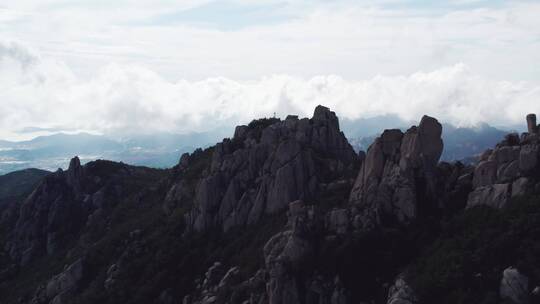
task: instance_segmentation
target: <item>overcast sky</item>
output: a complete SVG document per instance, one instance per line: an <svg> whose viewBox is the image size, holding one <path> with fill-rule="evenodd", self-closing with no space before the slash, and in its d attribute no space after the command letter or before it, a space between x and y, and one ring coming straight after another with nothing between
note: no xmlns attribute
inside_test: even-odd
<svg viewBox="0 0 540 304"><path fill-rule="evenodd" d="M384 114L396 114L406 120L416 120L425 113L458 125L474 125L482 121L497 125L522 124L526 113L540 111L540 3L536 1L501 1L457 0L439 4L429 0L406 1L228 0L140 1L72 0L0 1L0 139L19 139L34 135L26 131L39 129L72 131L82 130L111 134L163 131L174 132L203 131L248 121L258 117L289 114L310 115L317 103L327 105L343 117L364 118Z"/></svg>

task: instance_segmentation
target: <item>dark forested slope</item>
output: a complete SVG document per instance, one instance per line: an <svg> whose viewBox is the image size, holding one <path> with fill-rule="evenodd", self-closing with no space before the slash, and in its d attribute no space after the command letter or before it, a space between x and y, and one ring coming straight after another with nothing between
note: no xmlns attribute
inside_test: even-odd
<svg viewBox="0 0 540 304"><path fill-rule="evenodd" d="M528 116L529 131L520 136L511 134L491 150L484 152L477 166L439 162L443 150L442 125L434 118L424 116L419 124L403 132L396 129L385 130L364 153L356 154L340 130L338 117L326 107L318 106L312 118L262 119L237 127L234 136L206 149L183 155L176 166L167 170L158 170L101 160L82 165L75 157L66 171L60 170L45 177L28 195L9 202L1 218L0 289L1 303L283 303L393 303L535 303L540 292L539 236L540 222L539 156L540 138L534 117Z"/></svg>

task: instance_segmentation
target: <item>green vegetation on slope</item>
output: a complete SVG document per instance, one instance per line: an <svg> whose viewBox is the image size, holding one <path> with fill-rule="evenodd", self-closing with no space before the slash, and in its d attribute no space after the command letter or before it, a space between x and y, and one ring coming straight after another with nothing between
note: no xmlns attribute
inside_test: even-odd
<svg viewBox="0 0 540 304"><path fill-rule="evenodd" d="M540 196L518 198L508 206L500 210L482 206L465 210L442 225L442 230L438 239L424 250L410 269L408 274L413 287L418 293L422 303L446 303L450 304L469 303L498 303L498 291L503 270L510 266L516 267L533 282L540 280Z"/></svg>

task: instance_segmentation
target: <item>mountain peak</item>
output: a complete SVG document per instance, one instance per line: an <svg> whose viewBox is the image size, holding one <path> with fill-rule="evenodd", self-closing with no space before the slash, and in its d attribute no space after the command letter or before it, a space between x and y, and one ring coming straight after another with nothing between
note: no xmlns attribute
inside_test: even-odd
<svg viewBox="0 0 540 304"><path fill-rule="evenodd" d="M319 105L315 108L314 113L312 119L315 121L327 121L334 127L339 130L339 121L335 113L335 112L332 111L327 107L320 105Z"/></svg>
<svg viewBox="0 0 540 304"><path fill-rule="evenodd" d="M69 164L68 171L72 171L79 170L79 169L81 166L80 160L78 156L76 156L71 159Z"/></svg>
<svg viewBox="0 0 540 304"><path fill-rule="evenodd" d="M439 162L443 146L441 124L434 117L426 116L404 132L399 129L386 129L376 138L364 157L355 154L339 127L338 117L328 107L318 106L310 119L291 115L284 119L264 118L236 128L233 138L226 138L214 146L183 154L176 167L168 170L156 170L100 160L81 165L79 157L72 157L68 170L50 174L26 198L10 203L0 218L0 231L6 252L0 260L0 294L8 294L6 303L49 303L69 302L191 304L214 303L394 303L398 301L425 303L455 303L440 301L448 292L432 281L458 287L458 296L469 293L472 285L486 294L507 297L511 291L497 287L497 282L511 282L513 276L538 286L538 248L531 246L537 238L538 203L524 208L505 208L516 198L539 191L540 135L536 133L510 134L492 149L483 153L477 165ZM535 271L520 273L518 267L508 268L513 259L492 252L502 246L501 252L524 262ZM467 270L458 262L450 269L440 268L440 262L457 259L465 264L486 263ZM475 261L470 261L469 247L475 247ZM530 288L519 291L528 296ZM529 116L526 122L533 126L534 122Z"/></svg>
<svg viewBox="0 0 540 304"><path fill-rule="evenodd" d="M538 133L538 126L536 123L536 115L532 113L526 116L527 125L528 133L534 134L532 133Z"/></svg>

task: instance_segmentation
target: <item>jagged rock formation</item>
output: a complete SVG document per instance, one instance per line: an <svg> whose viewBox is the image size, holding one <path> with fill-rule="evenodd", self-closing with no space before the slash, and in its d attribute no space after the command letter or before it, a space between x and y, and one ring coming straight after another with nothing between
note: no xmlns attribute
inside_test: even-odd
<svg viewBox="0 0 540 304"><path fill-rule="evenodd" d="M473 187L474 191L470 193L466 207L472 207L478 205L489 205L498 208L504 207L509 202L510 198L525 194L531 190L534 186L533 182L538 176L539 157L540 145L540 137L536 123L536 116L530 113L527 117L527 121L529 133L525 133L520 137L516 134L510 134L492 150L489 150L484 153L474 171Z"/></svg>
<svg viewBox="0 0 540 304"><path fill-rule="evenodd" d="M427 215L434 211L441 212L460 210L473 200L478 189L502 180L514 182L504 187L512 187L515 196L524 194L530 183L520 175L514 175L515 164L509 165L521 156L521 148L507 148L520 142L515 135L510 135L492 151L485 152L481 159L494 160L488 164L481 162L475 167L459 164L437 163L442 151L441 126L435 119L425 116L417 127L412 127L405 134L398 130L386 130L369 148L349 198L349 205L342 208L335 208L322 214L317 206L307 205L300 200L289 203L289 220L285 229L271 238L264 247L265 267L257 272L266 274L266 293L260 289L253 293L257 295L250 303L348 303L347 290L342 287L338 276L333 280L316 275L316 266L310 263L317 254L315 239L320 239L324 234L330 240L337 236L344 236L378 226L396 222L402 225L415 220L422 215ZM405 278L405 274L400 274L388 291L385 303L419 303L417 297ZM206 296L192 303L228 302L231 298L216 298ZM529 157L521 163L535 163L534 148L527 147L523 153ZM500 208L498 194L488 198L491 206ZM535 135L523 135L529 145L535 141ZM495 192L512 190L493 185ZM504 290L501 284L501 297L509 297ZM528 171L532 173L536 165L529 164Z"/></svg>
<svg viewBox="0 0 540 304"><path fill-rule="evenodd" d="M531 113L526 116L528 133L530 134L534 134L538 133L538 126L536 123L536 115Z"/></svg>
<svg viewBox="0 0 540 304"><path fill-rule="evenodd" d="M31 259L43 254L53 254L63 247L70 239L84 224L88 212L82 197L80 181L83 171L79 160L76 156L70 163L69 169L65 172L61 170L48 176L21 205L17 221L9 239L5 246L12 259L25 266Z"/></svg>
<svg viewBox="0 0 540 304"><path fill-rule="evenodd" d="M419 302L411 287L407 283L404 278L404 274L400 274L394 283L389 289L388 298L387 304L414 304Z"/></svg>
<svg viewBox="0 0 540 304"><path fill-rule="evenodd" d="M50 279L46 284L39 286L30 303L35 304L50 303L57 304L66 303L67 299L75 293L81 282L84 277L85 268L86 268L84 260L79 259L67 267L64 271Z"/></svg>
<svg viewBox="0 0 540 304"><path fill-rule="evenodd" d="M345 174L345 170L351 170L359 159L340 130L336 114L325 107L318 106L311 119L299 119L295 116L290 116L283 121L273 121L262 129L256 123L263 124L263 121L252 123L252 126L240 126L236 128L235 135L232 139L226 139L214 148L210 170L204 174L198 183L193 199L194 206L187 216L190 229L196 231L205 231L211 228L221 227L225 232L234 227L257 223L263 214L274 214L285 209L289 202L299 199L308 200L314 198L319 189L319 183L331 181ZM186 187L181 180L173 186L169 200L182 200L185 196L182 189Z"/></svg>
<svg viewBox="0 0 540 304"><path fill-rule="evenodd" d="M521 304L525 304L529 303L529 299L528 278L520 273L516 268L510 267L503 271L503 274L500 285L500 294L501 298L510 300L514 303Z"/></svg>
<svg viewBox="0 0 540 304"><path fill-rule="evenodd" d="M4 229L8 228L2 247L6 254L7 267L0 265L0 283L17 275L18 271L31 267L36 267L36 261L50 257L49 261L53 261L66 254L68 257L78 251L85 252L87 247L93 246L92 240L105 234L110 223L108 212L121 200L132 195L138 195L138 191L128 185L143 179L152 180L154 169L132 167L107 161L96 161L82 166L78 157L73 157L67 171L59 170L46 176L30 195L22 201L14 201L3 214L0 226ZM76 290L82 275L82 258L50 279L49 283L41 285L34 295L33 303L65 303L60 299L68 298ZM4 256L0 250L0 257Z"/></svg>
<svg viewBox="0 0 540 304"><path fill-rule="evenodd" d="M512 199L529 193L538 193L539 133L534 114L527 116L529 132L522 135L511 134L493 149L484 153L476 166L439 162L443 146L441 138L442 127L436 119L427 116L405 132L396 129L384 131L365 153L355 154L340 130L336 114L319 105L311 118L262 119L236 128L234 136L206 149L182 155L177 166L169 170L155 170L102 161L81 165L78 158L73 159L68 170L51 174L19 205L9 205L0 222L0 240L5 237L6 254L0 253L0 292L6 294L7 303L149 303L172 304L226 303L319 304L378 303L404 304L425 303L430 296L445 303L444 295L425 293L422 287L431 284L431 275L422 283L412 276L432 267L423 265L418 256L459 247L448 255L436 256L435 261L449 266L436 264L434 278L454 282L474 277L458 299L479 303L484 298L466 297L477 289L488 289L491 303L499 303L505 299L526 304L530 297L529 286L537 286L540 281L537 270L520 272L513 268L503 269L520 257L528 262L536 260L536 214L509 220L497 213ZM459 238L452 218L457 217L459 225L476 224L476 219L460 218L462 214L485 214L481 221L491 221L518 231L493 245L492 254L505 265L485 265L473 259L485 255L484 248L463 257L458 253L483 241L471 237ZM472 273L446 273L475 262L482 265ZM509 240L519 248L506 255L497 252ZM30 282L24 291L10 291L19 281ZM529 243L519 244L515 235L527 235ZM504 229L498 227L487 235L499 235Z"/></svg>
<svg viewBox="0 0 540 304"><path fill-rule="evenodd" d="M441 137L442 127L436 119L424 115L418 127L414 126L404 133L399 130L385 130L381 136L369 147L365 161L361 168L350 196L350 202L356 206L360 211L358 224L365 227L381 223L387 215L400 222L405 223L409 222L417 216L419 204L435 198L436 169L437 163L442 153L443 145ZM419 186L425 184L425 189Z"/></svg>
<svg viewBox="0 0 540 304"><path fill-rule="evenodd" d="M70 162L68 170L64 171L60 169L56 172L47 176L20 206L18 212L12 216L17 219L5 245L5 249L16 264L25 265L34 258L43 255L53 255L65 249L67 245L76 241L81 231L86 227L98 224L103 216L103 210L113 205L115 200L124 195L123 180L143 175L146 170L106 161L97 161L81 167L79 157L74 157Z"/></svg>
<svg viewBox="0 0 540 304"><path fill-rule="evenodd" d="M316 251L315 234L320 228L321 221L314 206L306 206L303 201L297 200L289 204L288 213L288 221L283 231L271 237L263 247L264 267L255 272L251 277L244 281L232 278L238 277L238 267L233 267L225 272L221 263L216 263L208 269L201 284L194 295L184 299L184 303L270 303L274 304L297 303L343 304L349 303L347 293L340 280L339 276L328 278L314 271L317 266L313 259Z"/></svg>

